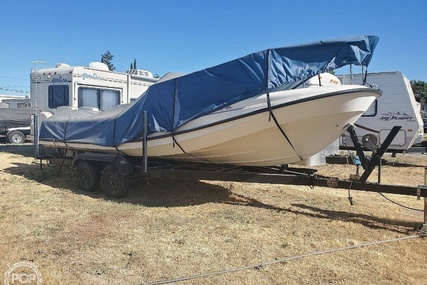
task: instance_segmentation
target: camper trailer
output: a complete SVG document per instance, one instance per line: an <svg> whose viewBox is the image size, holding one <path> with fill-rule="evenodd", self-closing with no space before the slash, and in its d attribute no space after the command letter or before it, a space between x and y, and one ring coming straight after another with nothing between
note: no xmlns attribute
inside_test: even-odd
<svg viewBox="0 0 427 285"><path fill-rule="evenodd" d="M389 152L405 152L414 144L422 142L423 136L423 122L420 111L420 105L415 99L410 82L401 72L394 72L369 73L367 76L367 82L371 85L375 85L384 92L381 97L377 99L356 123L355 128L358 140L362 142L363 137L368 138L378 145L382 144L389 133L394 126L401 126L401 129L393 141L388 149ZM339 76L343 84L362 84L362 74L347 74ZM340 137L340 149L350 149L354 147L351 138L347 132Z"/></svg>
<svg viewBox="0 0 427 285"><path fill-rule="evenodd" d="M143 70L130 70L125 73L109 71L105 64L98 62L92 62L87 67L83 66L71 66L61 63L54 68L50 68L35 70L31 73L31 104L37 112L48 112L55 113L56 109L63 106L74 108L79 108L86 107L95 108L102 111L114 107L115 105L128 103L137 98L148 89L148 87L157 81L153 76L151 72Z"/></svg>
<svg viewBox="0 0 427 285"><path fill-rule="evenodd" d="M110 71L105 63L97 62L93 62L86 66L72 66L62 63L58 64L53 68L34 69L31 73L30 96L34 115L38 116L38 125L43 119L52 115L59 109L67 108L72 109L87 108L101 111L109 109L117 105L129 103L136 99L141 95L153 84L158 81L151 72L144 70L128 70L126 73ZM28 139L33 140L34 129L32 126L31 134Z"/></svg>
<svg viewBox="0 0 427 285"><path fill-rule="evenodd" d="M0 98L0 108L20 109L24 108L28 108L32 105L31 104L29 96L17 96L14 98L15 97L9 98Z"/></svg>

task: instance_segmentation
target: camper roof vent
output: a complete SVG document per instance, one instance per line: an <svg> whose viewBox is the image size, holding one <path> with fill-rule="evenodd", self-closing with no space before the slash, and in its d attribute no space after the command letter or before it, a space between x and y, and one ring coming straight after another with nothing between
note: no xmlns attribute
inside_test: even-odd
<svg viewBox="0 0 427 285"><path fill-rule="evenodd" d="M55 67L56 68L63 68L70 67L70 65L65 63L57 63Z"/></svg>
<svg viewBox="0 0 427 285"><path fill-rule="evenodd" d="M96 69L99 70L109 71L109 70L108 66L104 63L100 62L90 62L88 66L90 68Z"/></svg>
<svg viewBox="0 0 427 285"><path fill-rule="evenodd" d="M132 77L139 78L154 78L152 73L146 70L136 69L130 69L125 72L132 75Z"/></svg>

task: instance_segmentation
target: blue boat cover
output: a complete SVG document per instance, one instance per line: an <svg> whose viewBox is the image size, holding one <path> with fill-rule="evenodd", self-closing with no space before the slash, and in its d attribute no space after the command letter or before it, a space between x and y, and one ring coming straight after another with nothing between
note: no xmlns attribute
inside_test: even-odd
<svg viewBox="0 0 427 285"><path fill-rule="evenodd" d="M155 132L171 132L189 121L250 97L275 90L290 83L300 81L325 72L350 64L368 66L379 38L375 36L357 36L288 47L269 49L251 54L219 65L179 77L154 84L138 100L131 104L117 106L112 109L103 112L73 111L62 116L55 115L43 121L40 130L40 139L95 144L103 146L116 146L136 139L141 136L143 127L142 116L143 109L147 112L148 134Z"/></svg>

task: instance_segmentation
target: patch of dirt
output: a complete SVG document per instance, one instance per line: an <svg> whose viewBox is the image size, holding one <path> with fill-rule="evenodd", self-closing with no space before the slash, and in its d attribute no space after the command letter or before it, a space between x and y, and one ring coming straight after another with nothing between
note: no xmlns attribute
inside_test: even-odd
<svg viewBox="0 0 427 285"><path fill-rule="evenodd" d="M140 284L255 265L250 268L177 282L183 284L427 284L425 260L427 245L425 239L413 238L399 241L395 238L418 236L417 228L423 223L423 212L415 210L424 208L424 201L410 196L386 194L387 198L413 209L405 208L392 203L376 193L360 191L349 191L355 203L350 205L347 190L289 185L271 185L252 183L236 183L216 181L184 181L134 180L129 197L118 199L110 199L101 193L84 192L78 188L75 172L66 162L59 173L59 166L44 167L41 173L39 162L32 159L32 145L12 146L0 145L0 253L0 274L17 261L28 261L37 265L43 277L43 284ZM389 164L382 166L382 183L414 186L424 184L424 169L427 165L427 155L399 155L395 158L388 156ZM323 165L316 168L321 175L348 178L356 169L351 165ZM393 242L357 247L363 244L393 239ZM375 170L369 181L377 181ZM336 249L349 248L342 251Z"/></svg>

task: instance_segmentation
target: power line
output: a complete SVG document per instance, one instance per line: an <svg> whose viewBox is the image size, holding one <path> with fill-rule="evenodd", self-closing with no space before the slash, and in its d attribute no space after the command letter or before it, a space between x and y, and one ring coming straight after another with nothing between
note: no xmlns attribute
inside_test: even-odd
<svg viewBox="0 0 427 285"><path fill-rule="evenodd" d="M25 79L23 78L10 76L0 75L0 77L5 78L24 81L29 81L29 78L25 78Z"/></svg>
<svg viewBox="0 0 427 285"><path fill-rule="evenodd" d="M0 83L0 90L15 92L27 94L31 93L29 91L30 86L26 85L21 85L6 83ZM29 80L16 77L0 75L1 78L3 78L15 80L19 80L23 81L24 80L28 82Z"/></svg>
<svg viewBox="0 0 427 285"><path fill-rule="evenodd" d="M11 88L0 86L0 90L15 92L28 94L30 93L29 90L25 90L13 88Z"/></svg>
<svg viewBox="0 0 427 285"><path fill-rule="evenodd" d="M0 83L0 86L5 87L9 87L7 88L14 87L20 87L29 88L29 86L27 85L22 85L10 84Z"/></svg>

